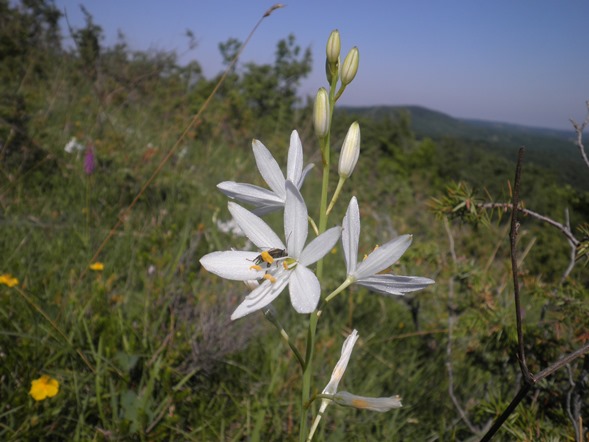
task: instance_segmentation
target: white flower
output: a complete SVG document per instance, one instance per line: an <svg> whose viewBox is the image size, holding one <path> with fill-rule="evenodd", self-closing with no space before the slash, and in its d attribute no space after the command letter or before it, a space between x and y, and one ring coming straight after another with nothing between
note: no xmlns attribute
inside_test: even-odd
<svg viewBox="0 0 589 442"><path fill-rule="evenodd" d="M218 184L219 190L231 198L255 206L254 214L262 215L279 209L284 206L286 199L285 181L290 180L300 190L306 175L313 165L309 164L303 170L303 154L302 143L296 130L291 133L287 165L287 174L286 179L278 164L268 149L259 140L253 140L252 146L257 166L262 176L271 190L266 189L250 184L227 181Z"/></svg>
<svg viewBox="0 0 589 442"><path fill-rule="evenodd" d="M298 313L310 313L314 311L320 298L320 286L317 277L307 267L322 258L337 242L341 233L341 227L331 228L313 240L305 247L308 231L308 215L306 206L299 190L287 179L284 218L284 226L287 243L286 247L270 227L258 216L235 203L229 202L229 209L235 220L248 238L260 249L269 251L276 250L284 253L285 257L276 258L276 262L263 253L242 251L230 251L214 252L204 256L200 262L207 270L224 278L243 281L264 279L262 283L250 293L232 314L231 319L237 319L263 308L272 302L288 284L292 305Z"/></svg>
<svg viewBox="0 0 589 442"><path fill-rule="evenodd" d="M335 394L334 401L339 405L357 408L358 409L365 409L378 412L386 412L394 408L400 408L402 405L400 396L396 395L389 397L379 397L377 398L358 396L345 391L342 391Z"/></svg>
<svg viewBox="0 0 589 442"><path fill-rule="evenodd" d="M354 329L350 335L346 339L343 344L340 358L337 363L333 371L329 382L322 392L324 394L334 395L337 391L338 385L344 374L346 369L354 346L359 337L356 329Z"/></svg>
<svg viewBox="0 0 589 442"><path fill-rule="evenodd" d="M72 137L68 143L64 146L64 151L69 154L73 153L75 151L80 151L80 152L85 150L85 146L77 141L76 137Z"/></svg>
<svg viewBox="0 0 589 442"><path fill-rule="evenodd" d="M399 276L388 274L377 274L390 266L400 258L412 242L412 235L402 235L375 249L365 260L358 264L357 260L360 229L360 220L357 199L353 197L350 203L343 221L342 243L347 267L348 280L368 288L373 291L390 295L398 295L422 289L435 282L429 278L410 276Z"/></svg>
<svg viewBox="0 0 589 442"><path fill-rule="evenodd" d="M341 355L333 371L329 382L323 390L321 394L329 396L322 399L319 411L312 425L307 441L311 440L326 409L333 401L340 405L381 412L388 411L393 408L398 408L402 406L400 396L372 398L354 395L345 391L339 392L337 390L340 382L345 372L354 346L359 337L357 330L354 329L344 342L342 348Z"/></svg>

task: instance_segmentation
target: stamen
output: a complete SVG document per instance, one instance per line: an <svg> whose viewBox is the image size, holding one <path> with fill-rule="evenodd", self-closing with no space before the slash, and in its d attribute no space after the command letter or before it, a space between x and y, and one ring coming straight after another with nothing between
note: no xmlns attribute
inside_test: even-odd
<svg viewBox="0 0 589 442"><path fill-rule="evenodd" d="M272 283L276 282L276 278L270 274L269 273L265 273L267 274L264 274L263 279L269 280Z"/></svg>
<svg viewBox="0 0 589 442"><path fill-rule="evenodd" d="M251 270L261 271L262 269L262 267L258 265L253 265L248 268Z"/></svg>
<svg viewBox="0 0 589 442"><path fill-rule="evenodd" d="M267 252L269 251L262 251L260 257L261 255L262 260L268 264L272 264L274 262L274 258Z"/></svg>

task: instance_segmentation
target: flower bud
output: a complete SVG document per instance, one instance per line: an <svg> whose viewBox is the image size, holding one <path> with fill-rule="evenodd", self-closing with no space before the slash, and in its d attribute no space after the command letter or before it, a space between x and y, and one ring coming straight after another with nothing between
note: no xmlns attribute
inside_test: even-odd
<svg viewBox="0 0 589 442"><path fill-rule="evenodd" d="M323 139L328 133L330 125L330 111L328 94L325 88L320 88L317 93L315 100L313 114L313 122L316 136Z"/></svg>
<svg viewBox="0 0 589 442"><path fill-rule="evenodd" d="M339 161L339 166L338 170L340 177L346 179L351 175L357 163L360 151L360 143L361 139L360 128L358 122L353 122L349 129L344 140L340 154Z"/></svg>
<svg viewBox="0 0 589 442"><path fill-rule="evenodd" d="M386 412L394 408L398 408L402 407L401 398L397 395L390 397L383 397L375 398L358 396L345 391L335 393L334 397L334 401L339 405L357 408L358 409L365 409L378 412Z"/></svg>
<svg viewBox="0 0 589 442"><path fill-rule="evenodd" d="M337 63L340 53L341 46L340 39L339 30L333 30L329 36L326 48L326 55L328 63Z"/></svg>
<svg viewBox="0 0 589 442"><path fill-rule="evenodd" d="M347 55L343 63L341 74L341 81L344 86L352 82L357 73L359 62L359 51L357 47L353 47Z"/></svg>

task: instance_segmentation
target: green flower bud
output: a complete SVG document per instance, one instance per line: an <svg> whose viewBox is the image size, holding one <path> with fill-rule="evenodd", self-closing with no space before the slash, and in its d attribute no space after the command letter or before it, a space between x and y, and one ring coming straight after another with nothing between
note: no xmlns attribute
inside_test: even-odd
<svg viewBox="0 0 589 442"><path fill-rule="evenodd" d="M330 110L328 93L325 88L320 88L317 93L314 104L313 115L313 122L316 136L323 139L328 133L330 125Z"/></svg>
<svg viewBox="0 0 589 442"><path fill-rule="evenodd" d="M339 58L341 46L340 39L339 30L333 30L329 36L326 48L326 54L328 63L337 63Z"/></svg>
<svg viewBox="0 0 589 442"><path fill-rule="evenodd" d="M359 62L359 51L357 47L353 47L347 55L343 63L341 74L341 79L342 85L346 85L352 82L357 73Z"/></svg>
<svg viewBox="0 0 589 442"><path fill-rule="evenodd" d="M340 154L338 171L341 178L347 179L352 173L359 158L361 138L360 129L358 122L353 122L349 129L344 140Z"/></svg>

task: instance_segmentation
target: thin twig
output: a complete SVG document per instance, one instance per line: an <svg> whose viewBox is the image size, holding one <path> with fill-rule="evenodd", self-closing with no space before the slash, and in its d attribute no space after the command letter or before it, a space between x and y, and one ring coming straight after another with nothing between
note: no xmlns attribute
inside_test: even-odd
<svg viewBox="0 0 589 442"><path fill-rule="evenodd" d="M589 101L586 101L586 105L588 109L588 114L583 123L579 124L575 120L571 119L570 120L575 130L577 137L576 144L580 151L582 157L588 168L589 166L589 160L586 154L582 140L582 135L585 128L589 123Z"/></svg>
<svg viewBox="0 0 589 442"><path fill-rule="evenodd" d="M575 438L576 442L582 442L582 434L579 428L576 410L574 414L571 410L571 404L573 401L573 394L575 390L576 385L574 381L573 376L572 370L570 364L567 364L566 366L570 388L567 394L567 404L566 408L567 414L572 424L575 431Z"/></svg>
<svg viewBox="0 0 589 442"><path fill-rule="evenodd" d="M275 10L285 6L280 4L275 4L265 12L253 28L243 44L241 46L210 94L165 156L160 162L152 174L146 181L138 193L128 207L122 211L117 221L93 255L89 263L95 262L98 257L106 245L120 226L124 223L132 209L172 156L190 131L199 127L202 123L201 116L208 107L213 98L237 62L239 58L263 20ZM78 281L81 281L86 274L89 266L87 265L82 272Z"/></svg>
<svg viewBox="0 0 589 442"><path fill-rule="evenodd" d="M532 377L527 366L525 355L524 341L523 337L520 292L518 273L517 250L516 250L518 234L520 225L517 217L519 201L519 193L521 181L521 173L524 151L523 147L519 149L514 183L512 207L511 227L510 232L511 260L514 289L514 296L516 315L516 322L518 342L518 360L525 384L532 383Z"/></svg>
<svg viewBox="0 0 589 442"><path fill-rule="evenodd" d="M575 265L576 261L576 250L577 246L567 237L570 247L569 264L565 270L562 276L560 282L560 286L564 283L572 271ZM565 209L565 223L566 227L569 232L571 231L570 222L570 218L568 209Z"/></svg>
<svg viewBox="0 0 589 442"><path fill-rule="evenodd" d="M504 411L495 421L492 426L489 430L483 437L480 442L486 442L490 441L503 424L512 413L519 404L526 396L532 387L532 384L524 384L520 389L514 398Z"/></svg>
<svg viewBox="0 0 589 442"><path fill-rule="evenodd" d="M528 209L522 207L518 207L518 211L525 215L530 216L546 223L554 227L560 231L566 236L569 241L577 247L580 243L572 233L569 228L565 225L558 222L550 218ZM516 206L512 203L484 203L480 204L477 204L477 207L483 209L494 209L498 208L506 210L512 210Z"/></svg>

